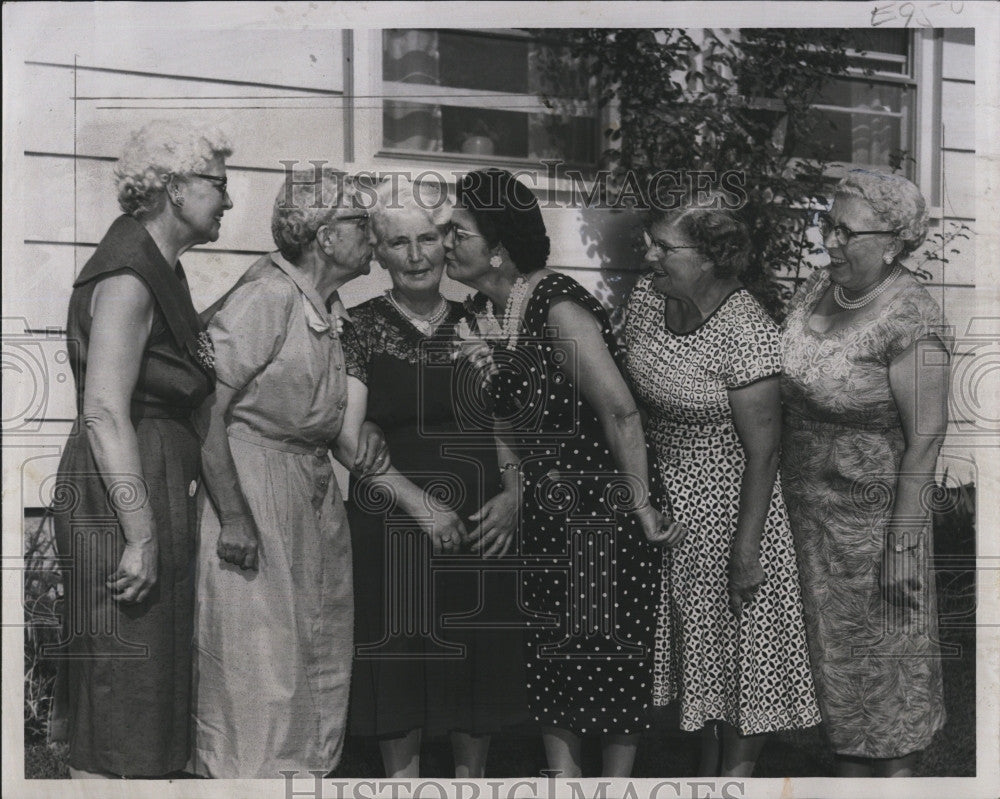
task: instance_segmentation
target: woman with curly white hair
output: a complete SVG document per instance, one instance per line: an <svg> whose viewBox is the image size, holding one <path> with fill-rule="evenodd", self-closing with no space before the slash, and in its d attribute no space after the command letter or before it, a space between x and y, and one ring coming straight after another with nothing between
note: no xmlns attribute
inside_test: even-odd
<svg viewBox="0 0 1000 799"><path fill-rule="evenodd" d="M73 360L79 418L61 459L54 508L59 553L67 560L67 644L58 686L55 737L68 736L70 776L161 776L183 769L189 755L189 709L193 612L194 496L199 470L199 441L190 417L214 388L211 344L194 309L179 256L193 246L217 240L224 213L233 206L227 191L225 160L233 150L222 133L172 122L155 122L133 135L115 168L121 216L111 226L73 285L66 334L80 356Z"/></svg>
<svg viewBox="0 0 1000 799"><path fill-rule="evenodd" d="M344 738L352 655L353 605L350 538L343 501L328 453L331 448L344 465L367 470L382 453L379 446L358 448L363 413L349 390L340 335L346 314L336 290L370 269L369 221L350 180L330 169L290 171L278 192L272 214L272 234L278 249L260 258L223 301L208 324L216 352L217 389L205 409L209 421L202 455L209 498L201 508L197 585L193 771L207 777L280 779L282 771L330 770L337 765Z"/></svg>
<svg viewBox="0 0 1000 799"><path fill-rule="evenodd" d="M447 357L461 340L458 331L466 314L461 304L445 299L439 291L445 264L444 238L452 207L437 183L411 183L405 179L380 183L372 213L376 257L393 284L386 292L351 309L344 342L349 380L367 399L366 417L384 429L396 468L376 480L352 481L351 527L356 581L356 655L351 693L351 733L377 739L387 777L398 779L420 777L420 749L424 738L448 735L452 745L456 778L483 778L492 734L527 717L520 630L504 625L503 610L517 606L516 587L509 575L478 573L475 557L502 557L514 544L519 496L511 469L501 470L497 451L492 446L492 425L470 438L465 402L483 400L458 388L476 383L472 365L486 350L451 363ZM472 568L464 573L442 572L440 567L456 555L470 559ZM371 501L383 490L394 502ZM412 624L423 634L397 634Z"/></svg>
<svg viewBox="0 0 1000 799"><path fill-rule="evenodd" d="M911 776L918 753L929 745L945 719L934 585L930 507L937 456L947 427L949 348L940 307L901 261L926 238L928 213L917 186L899 176L855 169L838 183L832 208L817 219L831 263L813 273L792 300L783 335L782 398L785 407L781 464L784 492L798 552L812 668L827 735L837 755L839 776Z"/></svg>

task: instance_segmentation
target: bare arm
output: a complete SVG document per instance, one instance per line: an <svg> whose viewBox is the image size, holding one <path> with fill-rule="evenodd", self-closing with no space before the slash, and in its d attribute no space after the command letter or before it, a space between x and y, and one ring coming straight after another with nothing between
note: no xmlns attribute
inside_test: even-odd
<svg viewBox="0 0 1000 799"><path fill-rule="evenodd" d="M82 414L88 441L98 468L105 480L111 475L125 475L130 482L136 482L139 495L148 497L135 430L130 417L131 398L137 382L143 354L152 326L154 303L150 292L140 278L129 272L104 278L95 288L92 300L92 322ZM157 530L151 507L148 500L135 510L115 509L126 543L118 568L108 579L108 586L117 601L138 602L145 598L157 579Z"/></svg>
<svg viewBox="0 0 1000 799"><path fill-rule="evenodd" d="M226 427L226 417L240 390L217 381L216 391L207 398L200 412L207 418L207 432L202 447L202 472L207 487L218 514L221 528L216 550L221 559L245 569L257 568L259 534L249 506L243 493L231 450Z"/></svg>
<svg viewBox="0 0 1000 799"><path fill-rule="evenodd" d="M367 408L367 387L360 379L348 376L347 381L347 405L340 432L333 446L333 455L343 467L360 475L384 472L389 466L389 455L384 436L378 426L366 420Z"/></svg>
<svg viewBox="0 0 1000 799"><path fill-rule="evenodd" d="M432 510L424 499L424 492L388 462L386 457L384 472L368 477L370 491L386 490L404 511L413 517L430 534L434 552L457 552L466 535L465 528L457 514L451 511ZM363 382L353 377L348 377L348 402L342 427L334 448L334 455L345 468L354 469L360 456L358 442L367 412L367 388Z"/></svg>
<svg viewBox="0 0 1000 799"><path fill-rule="evenodd" d="M730 602L734 614L738 616L743 603L751 599L764 579L760 561L760 545L778 467L781 432L781 409L779 379L775 376L728 392L729 402L736 431L745 453L746 465L741 483L738 518L729 566Z"/></svg>
<svg viewBox="0 0 1000 799"><path fill-rule="evenodd" d="M575 348L566 350L565 367L568 375L597 414L616 464L620 472L637 480L644 495L648 497L649 481L646 443L637 406L603 339L597 319L574 302L556 302L549 311L548 322L558 328L560 341L575 341ZM647 537L673 545L683 539L683 528L674 523L662 534L660 513L645 500L635 512Z"/></svg>
<svg viewBox="0 0 1000 799"><path fill-rule="evenodd" d="M920 570L914 570L911 559L919 556L919 547L927 548L929 541L925 531L930 523L929 509L925 500L927 488L934 483L937 458L947 430L947 406L950 372L949 353L939 340L932 338L912 344L890 364L889 373L890 389L901 419L905 443L895 486L895 498L882 574L882 584L888 600L894 604L919 606Z"/></svg>
<svg viewBox="0 0 1000 799"><path fill-rule="evenodd" d="M519 459L506 439L504 428L498 424L495 438L500 470L499 477L501 490L485 502L479 510L469 516L469 520L477 524L469 536L470 543L485 557L502 556L508 552L513 542L520 516L522 478ZM490 478L488 474L486 486L490 485Z"/></svg>

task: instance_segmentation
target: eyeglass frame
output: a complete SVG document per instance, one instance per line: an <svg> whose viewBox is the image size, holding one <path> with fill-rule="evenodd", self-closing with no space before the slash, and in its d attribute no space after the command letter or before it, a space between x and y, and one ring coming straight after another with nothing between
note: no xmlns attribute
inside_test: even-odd
<svg viewBox="0 0 1000 799"><path fill-rule="evenodd" d="M481 238L486 238L482 235L465 229L452 222L448 224L446 234L452 234L457 241L464 241L470 238L476 237Z"/></svg>
<svg viewBox="0 0 1000 799"><path fill-rule="evenodd" d="M845 246L855 237L861 235L874 235L878 234L898 236L902 229L855 231L846 226L835 223L827 211L816 211L813 215L813 225L819 229L821 236L824 241L831 232L841 246ZM823 232L826 225L827 231Z"/></svg>
<svg viewBox="0 0 1000 799"><path fill-rule="evenodd" d="M371 215L366 211L360 211L362 212L343 216L336 216L329 220L331 222L343 222L364 220L364 225L366 228L370 221ZM357 226L359 229L363 226L359 224Z"/></svg>
<svg viewBox="0 0 1000 799"><path fill-rule="evenodd" d="M691 249L697 249L696 245L671 245L661 241L650 234L649 231L644 229L642 233L645 245L647 248L655 247L669 257L673 250Z"/></svg>
<svg viewBox="0 0 1000 799"><path fill-rule="evenodd" d="M191 175L204 179L210 182L217 191L219 191L222 196L226 196L228 193L228 176L223 176L213 175L202 173L192 172Z"/></svg>

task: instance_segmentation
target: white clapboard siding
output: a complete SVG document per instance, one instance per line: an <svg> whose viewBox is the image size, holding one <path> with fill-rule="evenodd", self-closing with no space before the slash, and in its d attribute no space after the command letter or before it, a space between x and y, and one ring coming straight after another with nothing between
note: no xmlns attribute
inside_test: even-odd
<svg viewBox="0 0 1000 799"><path fill-rule="evenodd" d="M131 7L127 4L92 4L93 24L81 24L80 14L75 13L72 27L52 27L34 41L24 54L25 60L58 63L78 64L90 67L192 77L202 80L233 81L341 91L344 85L342 39L341 31L329 29L265 30L227 28L223 33L205 24L204 18L192 19L189 27L175 17L186 14L185 6L174 6L175 14L168 25L151 25L142 21L148 13L146 3ZM218 22L225 28L225 13L218 15Z"/></svg>
<svg viewBox="0 0 1000 799"><path fill-rule="evenodd" d="M944 176L942 198L942 210L945 218L975 219L976 178L977 174L975 153L945 150L942 154Z"/></svg>
<svg viewBox="0 0 1000 799"><path fill-rule="evenodd" d="M967 80L975 80L975 48L974 44L975 32L973 28L949 28L944 30L942 53L942 77L946 79Z"/></svg>
<svg viewBox="0 0 1000 799"><path fill-rule="evenodd" d="M975 84L944 79L942 83L941 112L942 116L942 139L944 146L953 149L974 151L976 146L975 141Z"/></svg>

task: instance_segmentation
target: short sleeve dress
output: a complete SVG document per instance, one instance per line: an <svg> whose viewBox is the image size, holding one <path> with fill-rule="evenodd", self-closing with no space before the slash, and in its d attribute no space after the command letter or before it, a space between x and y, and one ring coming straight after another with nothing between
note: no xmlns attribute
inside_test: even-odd
<svg viewBox="0 0 1000 799"><path fill-rule="evenodd" d="M259 570L246 571L220 560L215 549L221 524L207 495L201 506L195 634L194 749L191 768L199 775L226 778L281 778L280 771L330 770L337 765L344 741L353 639L353 608L350 540L344 506L327 450L340 431L346 404L346 376L337 323L302 272L274 252L252 278L232 292L210 322L219 381L239 390L230 409L227 432L240 484L260 533Z"/></svg>
<svg viewBox="0 0 1000 799"><path fill-rule="evenodd" d="M930 567L931 533L928 529L922 557L913 559L921 570L925 596L920 611L910 611L905 624L886 627L889 613L879 590L879 566L905 439L889 382L889 365L914 342L942 332L944 322L939 305L908 271L899 280L903 285L878 316L837 332L817 333L808 321L830 283L826 270L815 271L792 300L784 327L782 393L785 406L782 457L784 489L798 552L813 669L827 733L836 753L867 758L898 758L927 747L945 719L934 578Z"/></svg>
<svg viewBox="0 0 1000 799"><path fill-rule="evenodd" d="M726 720L744 736L814 726L820 721L809 663L795 554L779 476L774 484L759 550L765 580L738 620L728 606L728 564L739 515L739 497L747 461L732 418L728 392L777 375L781 371L778 330L749 292L741 288L730 294L700 327L679 335L666 326L666 300L645 277L637 283L626 307L627 370L637 398L648 411L647 437L655 448L676 519L686 524L690 532L680 546L662 552L654 682L654 702L665 705L679 695L682 729L696 731L712 720Z"/></svg>
<svg viewBox="0 0 1000 799"><path fill-rule="evenodd" d="M71 563L66 575L65 648L61 650L54 717L54 740L68 734L70 767L125 776L157 776L184 769L190 750L189 717L194 588L191 573L195 551L195 489L199 475L200 443L190 417L214 388L210 345L191 302L182 268L171 268L141 223L124 215L113 224L75 282L69 308L67 328L76 383L78 413L82 413L92 323L90 307L94 289L105 277L126 272L140 277L154 298L154 318L130 408L143 474L102 474L96 464L85 428L79 418L62 455L52 507L59 554ZM141 603L125 606L112 601L104 581L117 567L125 542L116 514L149 503L155 523L158 548L156 585Z"/></svg>
<svg viewBox="0 0 1000 799"><path fill-rule="evenodd" d="M527 717L520 631L517 626L517 589L515 565L505 569L503 557L486 560L469 551L453 555L433 555L427 535L407 514L386 504L363 480L351 479L349 514L354 556L356 616L356 654L352 679L350 728L353 735L386 736L420 728L429 736L456 730L486 735ZM456 324L464 317L461 305L450 302L447 315L431 336L421 333L382 295L353 308L343 334L348 373L368 386L368 419L381 426L389 446L393 465L441 505L457 512L472 530L468 517L499 490L499 470L491 426L478 426L457 404L472 372L465 360L453 361Z"/></svg>
<svg viewBox="0 0 1000 799"><path fill-rule="evenodd" d="M638 502L634 482L617 468L599 418L569 374L565 354L572 345L547 323L550 307L557 302L574 302L599 321L603 338L614 358L618 349L605 311L593 296L571 277L553 272L537 282L524 310L524 330L514 350L496 349L496 414L510 427L523 468L523 502L520 552L525 558L522 585L525 606L533 615L526 637L527 686L530 712L540 725L568 730L576 735L637 734L649 727L656 600L661 546L647 541L631 508Z"/></svg>

